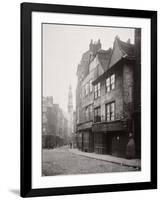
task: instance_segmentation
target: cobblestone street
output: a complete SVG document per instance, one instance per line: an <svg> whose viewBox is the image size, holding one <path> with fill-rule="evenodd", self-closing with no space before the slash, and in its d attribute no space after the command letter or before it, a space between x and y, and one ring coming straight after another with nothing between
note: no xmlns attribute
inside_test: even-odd
<svg viewBox="0 0 161 200"><path fill-rule="evenodd" d="M43 176L47 176L69 174L82 174L110 172L118 172L133 171L138 170L132 167L122 166L119 164L110 163L105 161L89 158L79 155L73 154L72 152L68 151L70 150L66 147L62 148L59 148L50 150L44 149L43 152L43 157L42 174Z"/></svg>

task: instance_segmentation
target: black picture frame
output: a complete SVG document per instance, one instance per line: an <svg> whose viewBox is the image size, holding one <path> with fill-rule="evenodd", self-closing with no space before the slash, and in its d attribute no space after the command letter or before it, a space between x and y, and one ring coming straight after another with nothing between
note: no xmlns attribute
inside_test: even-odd
<svg viewBox="0 0 161 200"><path fill-rule="evenodd" d="M76 194L91 193L110 192L117 191L141 190L146 189L157 189L157 11L133 10L123 9L91 7L59 5L46 4L28 3L22 3L21 6L21 142L21 191L20 193L22 197L31 197L38 196L57 195ZM32 139L32 130L31 132L32 124L32 67L31 63L32 59L32 34L31 36L32 28L32 11L41 12L48 12L63 13L70 14L68 13L78 14L110 16L126 17L145 18L150 19L151 23L151 91L151 164L151 179L149 182L129 183L101 185L94 185L90 186L86 185L82 186L66 187L52 188L42 188L32 189L32 166L32 145L31 147Z"/></svg>

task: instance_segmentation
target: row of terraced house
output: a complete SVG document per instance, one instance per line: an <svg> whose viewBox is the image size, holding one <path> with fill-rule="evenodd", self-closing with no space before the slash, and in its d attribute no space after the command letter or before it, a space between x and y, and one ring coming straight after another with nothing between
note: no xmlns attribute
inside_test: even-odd
<svg viewBox="0 0 161 200"><path fill-rule="evenodd" d="M77 147L81 150L87 152L93 152L101 154L109 154L115 156L132 158L141 156L141 77L141 29L135 29L135 35L134 44L131 44L127 37L127 42L120 40L119 36L116 36L113 43L113 47L106 50L101 49L101 41L99 40L95 42L91 41L89 45L89 50L82 55L81 61L77 69L77 75L78 79L76 93L76 129Z"/></svg>

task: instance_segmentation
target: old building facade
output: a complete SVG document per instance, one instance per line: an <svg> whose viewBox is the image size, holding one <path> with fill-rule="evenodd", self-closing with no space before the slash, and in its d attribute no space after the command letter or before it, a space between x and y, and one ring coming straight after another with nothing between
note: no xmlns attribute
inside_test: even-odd
<svg viewBox="0 0 161 200"><path fill-rule="evenodd" d="M73 99L72 88L70 84L68 94L68 114L67 112L68 116L68 129L67 133L69 137L72 137L73 131Z"/></svg>
<svg viewBox="0 0 161 200"><path fill-rule="evenodd" d="M68 126L68 122L62 110L59 106L58 104L54 104L53 101L53 97L43 97L42 114L42 147L45 148L52 148L64 145L66 142L66 134Z"/></svg>
<svg viewBox="0 0 161 200"><path fill-rule="evenodd" d="M93 152L94 150L94 135L92 131L93 120L94 116L93 114L94 98L94 91L93 84L92 84L97 75L101 74L105 71L105 67L107 63L106 61L110 55L112 50L110 49L106 51L101 50L101 43L99 39L98 41L93 43L92 39L91 42L89 46L89 50L83 54L80 65L79 64L77 72L78 78L78 82L76 94L76 106L77 132L77 136L78 148L82 150L83 151L89 152Z"/></svg>
<svg viewBox="0 0 161 200"><path fill-rule="evenodd" d="M91 77L89 76L92 76L87 74L89 74L89 64L92 57L96 50L95 49L99 49L100 48L100 44L98 45L93 45L93 41L91 39L91 42L89 46L89 50L82 55L81 61L79 65L78 66L77 71L78 81L76 91L76 121L77 127L76 125L77 135L77 146L80 150L85 151L91 151L88 143L91 130L92 126L92 120L86 120L87 118L87 116L85 116L85 112L86 110L86 115L89 110L88 107L90 104L88 101L86 105L86 98L88 91L88 87L87 83ZM92 104L93 102L92 92L90 93L89 94L89 100L91 96L91 98ZM87 77L86 80L85 79L84 81L85 77Z"/></svg>
<svg viewBox="0 0 161 200"><path fill-rule="evenodd" d="M136 28L135 35L136 40L135 38L135 45L129 43L131 41L124 42L120 40L118 36L116 37L113 45L113 49L106 50L101 50L101 45L100 40L94 43L90 43L89 50L85 54L89 53L90 56L82 63L87 65L79 65L77 73L78 79L76 102L77 132L78 148L83 151L94 152L104 154L110 154L116 156L127 157L131 158L140 155L140 126L139 122L140 118L139 108L140 104L139 100L135 101L135 99L140 99L139 94L140 85L136 85L135 80L136 73L140 73L140 61L138 54L136 60L136 48L140 48L139 45L140 34ZM81 58L84 59L84 54ZM94 48L94 54L92 51ZM139 61L136 62L137 58Z"/></svg>
<svg viewBox="0 0 161 200"><path fill-rule="evenodd" d="M133 91L133 75L134 59L133 57L128 60L128 52L126 52L121 48L125 47L123 45L127 46L129 51L133 51L134 46L123 42L117 37L116 37L113 48L108 67L106 71L102 75L97 77L93 82L94 88L100 87L100 95L95 95L94 102L94 120L93 129L95 141L95 152L100 153L106 153L111 154L117 156L122 156L126 154L126 146L128 142L128 135L131 131L129 125L131 120L131 116L133 104L132 95ZM125 59L125 54L127 56Z"/></svg>

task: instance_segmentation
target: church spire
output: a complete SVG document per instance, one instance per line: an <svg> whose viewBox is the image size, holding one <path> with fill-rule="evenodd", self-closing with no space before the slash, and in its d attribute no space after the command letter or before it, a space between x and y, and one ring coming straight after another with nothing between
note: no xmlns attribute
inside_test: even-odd
<svg viewBox="0 0 161 200"><path fill-rule="evenodd" d="M73 101L72 88L70 84L69 88L68 97L68 113L72 113L73 111Z"/></svg>

